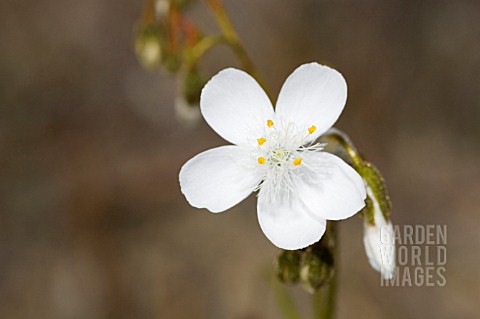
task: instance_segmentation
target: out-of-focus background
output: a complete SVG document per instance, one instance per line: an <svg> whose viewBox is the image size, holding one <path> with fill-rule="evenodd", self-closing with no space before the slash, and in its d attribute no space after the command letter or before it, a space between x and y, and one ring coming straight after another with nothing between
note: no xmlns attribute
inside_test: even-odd
<svg viewBox="0 0 480 319"><path fill-rule="evenodd" d="M143 1L110 0L100 1L21 0L0 2L0 318L280 318L267 275L278 250L264 237L257 223L254 195L224 214L213 214L190 207L180 193L177 177L181 164L199 152L225 143L203 121L193 130L176 120L173 106L177 84L174 77L162 72L147 72L139 66L133 50L134 26L142 13ZM342 72L350 85L347 107L336 126L347 132L362 152L380 168L387 181L394 207L392 220L397 224L446 224L448 228L446 287L380 287L379 275L369 265L362 245L362 220L355 217L341 223L341 260L338 308L338 318L479 318L480 272L480 208L480 3L471 1L350 1L228 0L225 6L274 97L291 70L310 60L329 64ZM236 63L227 47L211 51L203 65L209 75ZM216 32L215 22L202 1L191 6L187 14L209 32ZM301 306L308 307L308 296L300 290L294 290Z"/></svg>

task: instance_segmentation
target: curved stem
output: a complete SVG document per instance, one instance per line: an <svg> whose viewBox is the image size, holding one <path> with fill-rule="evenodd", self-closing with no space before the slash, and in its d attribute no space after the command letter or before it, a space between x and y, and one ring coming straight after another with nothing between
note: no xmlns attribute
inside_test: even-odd
<svg viewBox="0 0 480 319"><path fill-rule="evenodd" d="M332 139L343 147L347 153L347 154L352 161L354 168L357 169L363 161L362 157L354 146L350 141L347 135L341 131L337 129L330 129L324 136L328 139Z"/></svg>
<svg viewBox="0 0 480 319"><path fill-rule="evenodd" d="M214 36L210 36L203 38L190 49L187 52L186 61L187 59L186 65L187 63L186 69L191 70L195 66L197 62L208 50L212 48L217 44L224 42L225 38L221 35L216 35Z"/></svg>
<svg viewBox="0 0 480 319"><path fill-rule="evenodd" d="M223 4L222 0L205 0L211 9L220 28L227 44L229 45L239 60L244 70L254 77L261 86L265 88L262 81L260 76L257 71L252 60L248 54L232 24Z"/></svg>

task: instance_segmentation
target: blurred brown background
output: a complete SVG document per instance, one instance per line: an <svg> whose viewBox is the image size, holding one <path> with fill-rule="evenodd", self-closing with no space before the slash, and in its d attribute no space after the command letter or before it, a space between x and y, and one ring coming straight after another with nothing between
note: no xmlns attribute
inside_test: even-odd
<svg viewBox="0 0 480 319"><path fill-rule="evenodd" d="M0 2L0 318L280 318L265 274L278 251L263 235L257 223L254 195L227 213L215 215L189 207L180 192L177 177L181 165L196 153L225 143L203 122L191 130L175 120L173 104L177 82L163 72L150 73L139 67L132 48L133 28L142 11L143 1L110 0L102 1L17 0ZM327 63L342 71L349 84L349 98L346 109L336 126L348 132L362 152L380 168L387 181L394 206L393 219L396 224L448 224L448 257L445 287L379 287L379 275L369 267L363 248L361 219L353 218L341 224L341 265L338 318L478 318L480 314L479 242L480 238L480 168L480 2L468 1L348 1L230 0L225 3L237 28L273 94L277 94L286 76L300 64L311 61ZM236 64L227 48L212 51L204 65L210 75L222 68ZM201 1L188 12L205 29L215 32L215 22ZM297 289L300 305L307 306L308 296Z"/></svg>

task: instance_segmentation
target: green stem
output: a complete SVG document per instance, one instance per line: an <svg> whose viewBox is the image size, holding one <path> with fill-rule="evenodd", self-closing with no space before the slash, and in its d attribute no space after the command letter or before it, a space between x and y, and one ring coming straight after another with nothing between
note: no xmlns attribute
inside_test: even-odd
<svg viewBox="0 0 480 319"><path fill-rule="evenodd" d="M274 278L272 282L272 289L276 300L285 319L302 319L302 317L296 306L296 305L291 295L288 290L288 287L275 278Z"/></svg>
<svg viewBox="0 0 480 319"><path fill-rule="evenodd" d="M338 240L336 222L329 222L329 226L325 235L329 236L327 243L329 243L334 253L334 271L333 276L330 280L329 283L322 287L316 292L312 296L314 319L330 319L334 318L336 300L337 286L338 267L339 263L338 244Z"/></svg>
<svg viewBox="0 0 480 319"><path fill-rule="evenodd" d="M325 138L332 140L339 144L346 152L352 163L353 168L357 171L371 190L375 199L380 204L380 209L384 215L385 219L389 220L391 212L392 206L385 183L385 180L377 168L371 163L365 160L358 151L345 133L337 129L331 129L325 136ZM368 223L374 224L373 210L365 210L370 213L366 215ZM367 194L367 205L369 198Z"/></svg>
<svg viewBox="0 0 480 319"><path fill-rule="evenodd" d="M239 60L241 64L245 71L254 77L261 86L265 88L262 81L260 76L257 71L252 60L248 54L232 24L223 4L222 0L206 0L206 2L210 7L221 30L226 42L231 48Z"/></svg>
<svg viewBox="0 0 480 319"><path fill-rule="evenodd" d="M336 295L336 275L334 275L329 284L323 287L312 296L313 301L314 317L316 319L329 319L334 318L335 303Z"/></svg>
<svg viewBox="0 0 480 319"><path fill-rule="evenodd" d="M355 169L356 169L360 166L363 161L363 159L354 146L340 133L334 131L327 134L324 136L328 139L332 139L343 147L347 153L347 154L352 161L352 163Z"/></svg>
<svg viewBox="0 0 480 319"><path fill-rule="evenodd" d="M209 36L202 39L196 44L192 48L188 49L185 55L185 69L188 71L192 70L196 65L197 63L208 50L212 48L217 44L224 42L226 41L223 35L216 35L212 36Z"/></svg>

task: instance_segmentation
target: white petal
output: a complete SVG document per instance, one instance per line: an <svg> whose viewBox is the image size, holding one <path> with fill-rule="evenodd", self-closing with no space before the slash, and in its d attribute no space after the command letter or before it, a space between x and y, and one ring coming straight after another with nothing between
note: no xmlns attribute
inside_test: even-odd
<svg viewBox="0 0 480 319"><path fill-rule="evenodd" d="M365 206L366 190L362 179L358 173L341 159L335 155L325 152L306 153L301 169L298 174L300 178L296 180L296 188L299 195L305 204L314 214L330 220L338 220L350 217L359 211Z"/></svg>
<svg viewBox="0 0 480 319"><path fill-rule="evenodd" d="M372 191L368 188L368 193L373 202L374 214L374 219L375 225L373 226L364 221L364 235L363 240L366 254L369 260L370 265L376 270L381 272L382 276L386 279L390 279L394 276L395 268L395 240L393 227L390 221L386 221L380 209L378 202L373 195Z"/></svg>
<svg viewBox="0 0 480 319"><path fill-rule="evenodd" d="M202 91L200 102L201 111L205 119L212 128L221 136L229 142L239 145L243 145L256 143L256 139L262 136L264 128L268 119L272 119L274 115L273 107L267 95L255 80L251 76L244 72L233 68L229 68L221 71L210 80L205 86Z"/></svg>
<svg viewBox="0 0 480 319"><path fill-rule="evenodd" d="M385 279L390 279L393 277L395 270L395 249L393 234L393 225L389 222L381 227L368 225L367 222L364 222L364 246L370 265L376 270L380 272Z"/></svg>
<svg viewBox="0 0 480 319"><path fill-rule="evenodd" d="M190 204L191 205L198 208L206 208L212 212L222 212L235 205L247 197L260 182L260 178L254 169L248 168L248 155L238 146L229 145L208 150L197 155L184 164L180 172L179 177L181 190Z"/></svg>
<svg viewBox="0 0 480 319"><path fill-rule="evenodd" d="M273 203L268 202L261 189L259 196L257 207L258 218L261 228L266 236L273 244L282 249L293 250L304 248L320 240L324 233L326 228L326 220L319 218L314 218L300 200L296 199L288 200L286 196L280 196L279 200Z"/></svg>
<svg viewBox="0 0 480 319"><path fill-rule="evenodd" d="M289 76L281 89L276 107L276 114L295 123L299 129L307 132L307 129L313 125L316 127L316 131L311 135L310 140L313 140L329 129L336 121L340 115L344 107L347 97L347 85L345 80L339 72L329 67L315 63L309 63L299 67Z"/></svg>

